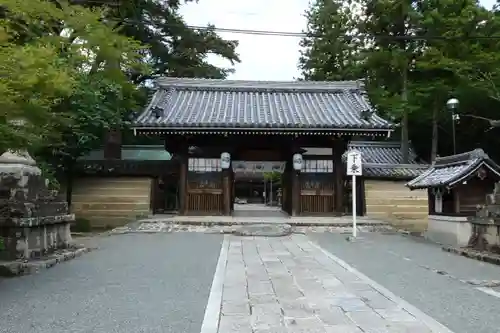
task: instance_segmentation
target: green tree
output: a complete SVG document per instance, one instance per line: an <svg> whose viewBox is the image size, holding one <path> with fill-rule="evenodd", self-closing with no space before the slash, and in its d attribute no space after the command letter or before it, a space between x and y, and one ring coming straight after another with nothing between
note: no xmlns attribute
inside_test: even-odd
<svg viewBox="0 0 500 333"><path fill-rule="evenodd" d="M160 1L140 0L105 0L101 1L89 0L78 0L78 3L91 8L107 8L106 17L121 26L120 33L150 47L143 52L143 60L149 64L153 69L151 73L131 73L131 77L135 83L141 83L157 75L184 77L225 78L233 69L215 67L207 61L207 55L212 54L218 55L232 63L239 62L239 58L236 53L237 41L227 41L218 36L213 26L209 26L205 29L194 29L188 26L180 14L179 9L183 1L179 0ZM186 3L194 0L187 0Z"/></svg>
<svg viewBox="0 0 500 333"><path fill-rule="evenodd" d="M6 91L15 97L3 101L7 115L3 129L21 137L25 141L3 143L6 148L28 148L55 168L69 175L77 158L100 145L104 129L120 127L132 109L137 107L137 94L141 93L129 78L130 73L147 73L148 69L142 61L145 48L136 41L120 33L115 23L103 20L107 13L102 10L93 10L63 2L4 0L4 43L5 57L12 57L10 62L2 61ZM27 120L22 133L8 125L8 118L21 117ZM19 57L11 56L19 53Z"/></svg>
<svg viewBox="0 0 500 333"><path fill-rule="evenodd" d="M316 0L310 6L305 14L307 21L306 37L301 40L300 44L302 48L299 63L303 79L308 80L354 80L363 78L361 51L363 47L363 42L360 38L350 37L356 34L359 17L356 13L356 9L359 2L351 0L347 2L339 0Z"/></svg>
<svg viewBox="0 0 500 333"><path fill-rule="evenodd" d="M438 151L438 132L440 136L439 147L442 154L451 154L451 114L444 109L447 99L451 97L459 98L461 105L459 110L463 120L457 123L457 134L458 152L479 146L490 147L500 144L500 140L483 132L492 124L482 119L464 119L471 116L498 119L494 114L498 107L500 68L499 39L480 38L500 35L498 8L490 12L483 8L474 0L457 1L445 0L360 0L360 9L355 12L362 14L349 29L363 37L358 48L362 54L351 58L349 70L345 71L338 63L337 55L348 49L348 43L341 37L345 35L338 10L332 3L324 4L319 1L313 4L308 12L308 36L305 40L300 66L306 79L352 79L352 72L361 72L366 79L368 92L374 105L384 116L401 120L403 152L407 152L407 144L410 138L422 156L435 157ZM319 37L329 35L334 41L331 46ZM336 60L329 64L328 59ZM317 22L329 22L322 25Z"/></svg>
<svg viewBox="0 0 500 333"><path fill-rule="evenodd" d="M410 103L416 111L411 120L417 129L425 127L425 122L432 123L431 158L434 159L438 151L438 132L444 133L447 142L451 142L451 116L448 112L444 112L447 98L458 97L467 109L470 101L477 105L484 103L483 98L487 98L484 93L479 93L478 88L474 88L479 82L476 74L483 70L496 72L498 67L499 59L496 55L498 48L491 48L491 40L464 37L496 34L491 28L497 25L492 13L478 5L477 1L469 0L458 3L450 0L444 1L426 0L417 2L417 8L422 18L418 26L417 35L426 36L443 36L447 38L429 38L423 44L417 62L417 69L411 79L411 94L414 100ZM424 140L426 135L422 135L420 141ZM475 98L470 94L474 91Z"/></svg>
<svg viewBox="0 0 500 333"><path fill-rule="evenodd" d="M396 118L401 120L401 137L403 162L407 162L409 155L409 119L410 109L408 103L408 73L411 68L413 56L420 46L419 41L405 38L405 36L414 35L417 23L422 19L415 7L416 0L365 0L363 8L364 20L360 26L360 32L366 35L367 48L365 53L366 61L366 73L368 80L368 86L373 102L384 112Z"/></svg>
<svg viewBox="0 0 500 333"><path fill-rule="evenodd" d="M264 175L264 180L275 183L273 182L281 182L282 176L281 172L273 171L271 172L265 172Z"/></svg>

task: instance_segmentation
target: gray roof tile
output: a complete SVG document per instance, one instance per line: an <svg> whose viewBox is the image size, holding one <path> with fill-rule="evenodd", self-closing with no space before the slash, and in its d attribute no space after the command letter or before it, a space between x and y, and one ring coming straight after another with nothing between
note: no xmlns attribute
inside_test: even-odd
<svg viewBox="0 0 500 333"><path fill-rule="evenodd" d="M351 141L348 146L348 150L354 149L360 152L364 163L400 164L403 157L401 151L401 143L397 141ZM418 159L413 147L410 147L409 152L409 159L408 164L419 164Z"/></svg>
<svg viewBox="0 0 500 333"><path fill-rule="evenodd" d="M409 156L409 160L407 164L401 164L402 157L401 148L401 143L396 141L351 141L348 145L348 150L356 150L361 152L363 163L363 176L370 178L407 179L406 180L416 177L429 167L429 165L420 163L414 150L410 146Z"/></svg>
<svg viewBox="0 0 500 333"><path fill-rule="evenodd" d="M411 190L416 189L439 187L451 187L458 183L466 180L476 172L479 168L483 166L500 176L500 166L490 159L488 155L481 149L477 149L472 151L460 154L437 158L435 162L424 172L419 176L407 183L407 185Z"/></svg>
<svg viewBox="0 0 500 333"><path fill-rule="evenodd" d="M411 179L418 176L424 172L429 166L424 164L401 164L397 165L391 164L370 164L363 165L363 176L370 178L378 178L397 179L406 180Z"/></svg>
<svg viewBox="0 0 500 333"><path fill-rule="evenodd" d="M163 78L157 80L158 89L148 106L135 122L135 127L140 129L146 127L178 129L257 129L261 128L292 129L321 129L325 130L346 129L361 129L386 130L394 128L391 123L376 115L366 96L362 83L357 81L325 82L311 82L307 81L287 82L212 80L203 79ZM364 118L366 112L369 116Z"/></svg>

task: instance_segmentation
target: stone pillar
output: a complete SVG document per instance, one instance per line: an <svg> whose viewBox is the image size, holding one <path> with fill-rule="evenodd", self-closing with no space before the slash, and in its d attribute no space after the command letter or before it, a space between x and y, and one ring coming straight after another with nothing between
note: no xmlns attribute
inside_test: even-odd
<svg viewBox="0 0 500 333"><path fill-rule="evenodd" d="M333 142L332 159L333 160L334 194L333 202L334 212L337 215L342 215L345 213L344 192L344 178L345 170L344 164L342 160L342 156L346 150L347 146L346 142L341 138L335 138Z"/></svg>

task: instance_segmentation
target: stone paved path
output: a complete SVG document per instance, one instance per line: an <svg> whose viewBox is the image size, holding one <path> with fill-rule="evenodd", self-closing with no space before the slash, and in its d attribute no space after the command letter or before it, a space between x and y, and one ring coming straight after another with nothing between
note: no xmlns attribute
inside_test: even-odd
<svg viewBox="0 0 500 333"><path fill-rule="evenodd" d="M214 332L221 333L237 332L242 333L281 333L310 332L327 333L331 332L348 333L404 333L452 332L443 326L353 269L339 259L326 252L308 240L305 235L296 235L280 238L250 237L237 237L228 235L225 239L207 308L202 333ZM216 318L220 318L218 328Z"/></svg>

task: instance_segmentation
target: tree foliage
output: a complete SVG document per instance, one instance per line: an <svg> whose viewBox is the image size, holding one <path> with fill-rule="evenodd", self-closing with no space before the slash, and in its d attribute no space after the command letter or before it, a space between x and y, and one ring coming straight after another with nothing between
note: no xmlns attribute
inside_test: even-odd
<svg viewBox="0 0 500 333"><path fill-rule="evenodd" d="M460 108L456 111L463 115L457 125L457 150L462 151L482 146L495 155L494 147L500 143L500 139L485 131L491 125L480 117L499 119L496 110L499 106L500 64L500 39L484 37L500 35L500 17L498 9L488 10L480 6L477 0L358 0L356 11L339 10L342 2L316 0L306 13L309 37L302 40L303 52L300 64L304 79L318 80L347 79L364 79L372 101L380 113L397 121L407 116L409 133L413 143L425 158L431 155L431 146L442 155L451 154L451 116L444 105L451 96L460 99ZM343 52L351 47L355 39L357 52ZM401 94L407 91L406 101ZM342 57L339 63L339 53Z"/></svg>
<svg viewBox="0 0 500 333"><path fill-rule="evenodd" d="M356 13L357 3L353 1L346 2L339 0L317 0L306 13L308 25L306 31L307 37L299 42L302 48L299 66L302 71L304 80L346 80L357 79L363 75L361 66L362 61L361 52L362 40L348 37L355 34L359 18Z"/></svg>
<svg viewBox="0 0 500 333"><path fill-rule="evenodd" d="M215 67L207 61L207 55L216 54L234 63L240 60L236 53L237 41L227 41L218 36L213 26L209 26L205 29L194 29L189 27L179 12L181 4L192 0L183 1L179 0L158 1L142 0L105 0L101 1L89 0L78 0L78 3L91 8L107 8L107 18L117 23L121 28L120 33L150 47L143 54L143 60L149 64L154 70L149 74L136 73L131 76L135 83L141 83L155 75L160 75L184 77L224 78L233 70Z"/></svg>
<svg viewBox="0 0 500 333"><path fill-rule="evenodd" d="M149 73L142 60L142 55L146 48L136 41L119 33L119 28L114 22L103 20L106 15L106 10L92 10L63 1L32 0L28 2L20 0L3 0L1 10L0 39L0 92L2 96L0 106L4 111L0 120L0 147L2 151L10 149L31 151L49 177L58 171L68 173L77 158L100 145L104 129L122 125L124 117L136 106L137 87L129 79L130 73Z"/></svg>
<svg viewBox="0 0 500 333"><path fill-rule="evenodd" d="M39 159L50 163L53 167L66 171L76 159L101 145L106 129L126 127L129 120L147 101L149 89L144 83L155 75L169 75L223 78L230 71L210 65L206 59L207 54L214 53L233 61L240 61L235 52L236 42L224 40L217 35L212 27L196 30L189 27L178 12L182 2L177 0L161 1L137 0L133 1L111 0L96 1L92 0L3 0L0 9L0 92L2 96L0 106L4 112L0 120L0 146L2 150L27 148L36 154ZM22 125L14 121L25 119Z"/></svg>

